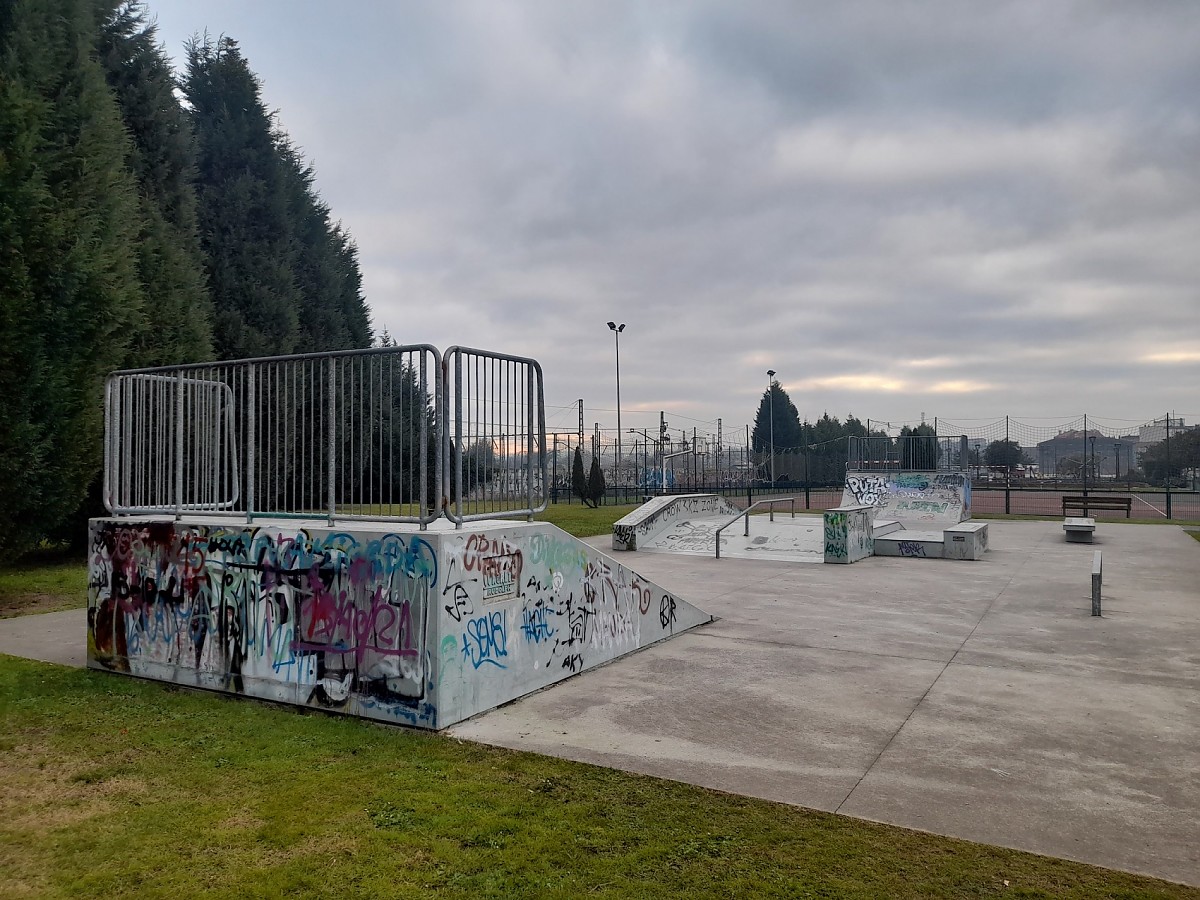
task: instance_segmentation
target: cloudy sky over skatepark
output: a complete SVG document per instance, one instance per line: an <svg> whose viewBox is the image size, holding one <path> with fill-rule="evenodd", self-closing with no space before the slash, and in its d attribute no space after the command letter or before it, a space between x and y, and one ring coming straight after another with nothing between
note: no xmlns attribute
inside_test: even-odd
<svg viewBox="0 0 1200 900"><path fill-rule="evenodd" d="M805 418L829 413L883 419L1099 416L1144 420L1168 410L1196 421L1200 372L1200 4L1163 2L897 3L351 3L149 0L167 50L182 63L182 43L195 31L233 36L263 82L264 100L316 168L318 190L357 241L374 324L403 342L467 345L537 357L545 369L549 407L586 399L588 424L615 425L613 320L628 323L620 344L624 427L653 427L662 408L688 428L723 417L727 430L750 420L773 368ZM551 427L574 429L574 410L549 409Z"/></svg>

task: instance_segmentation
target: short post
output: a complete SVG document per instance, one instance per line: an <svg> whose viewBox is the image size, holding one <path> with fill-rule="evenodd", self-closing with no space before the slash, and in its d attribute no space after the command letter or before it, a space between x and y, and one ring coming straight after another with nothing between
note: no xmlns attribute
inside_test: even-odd
<svg viewBox="0 0 1200 900"><path fill-rule="evenodd" d="M1091 615L1097 617L1102 616L1101 605L1102 573L1102 551L1098 550L1094 552L1091 576Z"/></svg>

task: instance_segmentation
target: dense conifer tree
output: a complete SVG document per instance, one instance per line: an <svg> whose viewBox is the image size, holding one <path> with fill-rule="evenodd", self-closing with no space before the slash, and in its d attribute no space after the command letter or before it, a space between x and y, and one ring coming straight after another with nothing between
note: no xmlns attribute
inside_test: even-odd
<svg viewBox="0 0 1200 900"><path fill-rule="evenodd" d="M98 0L105 14L98 36L98 56L118 103L132 144L128 165L138 184L140 212L136 260L145 298L143 322L131 352L131 364L144 366L205 360L212 357L211 306L207 291L196 224L195 170L188 118L175 94L176 83L171 63L155 39L155 25L149 24L140 2L115 3L111 0Z"/></svg>
<svg viewBox="0 0 1200 900"><path fill-rule="evenodd" d="M354 244L330 219L329 209L313 189L313 170L274 122L261 99L261 85L234 40L224 36L216 41L195 39L187 46L188 68L183 84L191 109L197 148L199 221L214 308L214 340L218 356L230 358L370 346L371 334Z"/></svg>
<svg viewBox="0 0 1200 900"><path fill-rule="evenodd" d="M129 342L140 326L142 313L134 247L138 234L138 204L134 180L125 166L131 149L117 104L94 55L98 28L93 5L86 0L0 0L0 552L19 552L58 525L78 507L101 457L101 388L105 373L126 361Z"/></svg>
<svg viewBox="0 0 1200 900"><path fill-rule="evenodd" d="M196 142L198 219L214 311L213 336L217 356L227 359L290 353L297 348L301 304L293 270L294 240L288 210L288 186L274 140L271 117L261 101L259 78L253 74L234 40L224 36L214 42L206 38L192 40L186 48L188 63L182 86L188 99Z"/></svg>

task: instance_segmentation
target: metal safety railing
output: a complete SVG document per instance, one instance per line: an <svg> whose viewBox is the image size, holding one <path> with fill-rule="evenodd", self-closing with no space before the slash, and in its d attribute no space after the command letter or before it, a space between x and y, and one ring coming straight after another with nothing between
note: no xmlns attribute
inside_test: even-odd
<svg viewBox="0 0 1200 900"><path fill-rule="evenodd" d="M891 437L879 435L859 436L848 436L847 470L865 472L910 471L967 471L970 463L966 436L941 437L934 435L920 435Z"/></svg>
<svg viewBox="0 0 1200 900"><path fill-rule="evenodd" d="M531 359L454 346L445 352L446 407L451 420L445 430L449 443L442 453L449 462L449 490L446 516L461 527L463 522L499 516L530 515L545 509L548 501L547 453L545 435L544 389L540 365Z"/></svg>
<svg viewBox="0 0 1200 900"><path fill-rule="evenodd" d="M715 553L715 558L720 559L720 549L721 533L727 528L741 519L745 520L744 536L749 536L749 525L751 512L761 506L768 506L770 522L774 523L774 508L777 503L790 503L790 512L791 518L795 519L795 502L800 498L793 496L788 497L768 498L756 501L748 506L738 514L723 524L714 533Z"/></svg>
<svg viewBox="0 0 1200 900"><path fill-rule="evenodd" d="M109 376L105 392L104 502L113 515L206 515L343 519L382 519L426 525L444 514L459 524L471 518L532 514L545 505L544 401L540 366L533 360L461 348L449 350L453 378L439 351L430 345L399 346L121 371Z"/></svg>

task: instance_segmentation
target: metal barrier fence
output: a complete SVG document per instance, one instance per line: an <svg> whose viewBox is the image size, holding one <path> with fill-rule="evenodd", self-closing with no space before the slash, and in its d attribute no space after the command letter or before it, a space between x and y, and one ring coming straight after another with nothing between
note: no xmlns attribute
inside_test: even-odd
<svg viewBox="0 0 1200 900"><path fill-rule="evenodd" d="M408 345L116 372L107 380L105 398L104 501L111 514L228 515L339 519L382 519L427 525L444 513L457 523L485 516L530 515L544 505L545 455L542 372L534 360L454 347L445 357L455 365L451 378L438 350L430 345ZM453 447L454 478L448 462Z"/></svg>
<svg viewBox="0 0 1200 900"><path fill-rule="evenodd" d="M455 524L502 515L532 514L546 509L548 489L543 380L540 366L535 360L454 346L445 355L447 409L451 411L450 446L443 451L450 462L450 489L446 515Z"/></svg>
<svg viewBox="0 0 1200 900"><path fill-rule="evenodd" d="M848 436L847 470L873 472L902 471L967 471L969 466L969 452L967 438L963 436L948 437L932 435L898 436L853 436Z"/></svg>

